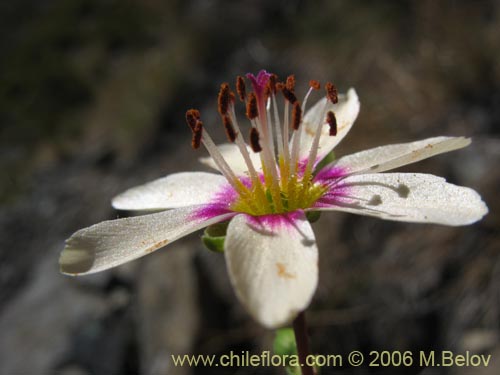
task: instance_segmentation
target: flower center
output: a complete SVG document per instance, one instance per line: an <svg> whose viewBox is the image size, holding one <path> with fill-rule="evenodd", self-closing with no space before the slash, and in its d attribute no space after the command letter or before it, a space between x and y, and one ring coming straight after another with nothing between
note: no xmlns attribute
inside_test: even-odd
<svg viewBox="0 0 500 375"><path fill-rule="evenodd" d="M193 109L186 112L186 120L193 133L192 145L195 149L204 144L218 168L239 195L230 207L234 211L247 213L254 216L285 213L310 207L324 194L327 188L313 180L313 173L316 165L319 140L323 126L330 126L330 136L336 135L336 120L333 112L326 112L326 101L318 124L313 124L314 137L307 157L299 161L299 154L303 129L302 118L308 98L313 91L320 88L318 81L310 81L310 87L301 105L295 96L295 79L293 75L289 76L285 82L277 82L277 76L262 70L257 75L247 74L254 90L247 95L244 77L238 76L236 83L237 93L241 101L246 103L246 116L250 122L249 148L243 139L240 127L235 112L235 95L230 89L227 83L222 84L218 99L218 109L229 141L235 143L245 162L247 169L246 175L242 177L235 174L204 128L198 111ZM337 103L337 90L332 83L325 84L327 100ZM279 114L277 93L283 93L284 102L283 121Z"/></svg>
<svg viewBox="0 0 500 375"><path fill-rule="evenodd" d="M273 197L272 186L267 185L263 178L260 186L254 185L247 185L249 193L238 192L239 194L237 198L231 205L232 211L247 213L254 216L292 212L298 209L304 209L312 206L326 191L326 187L311 182L307 183L302 180L289 180L286 184L282 184L280 179L279 202Z"/></svg>

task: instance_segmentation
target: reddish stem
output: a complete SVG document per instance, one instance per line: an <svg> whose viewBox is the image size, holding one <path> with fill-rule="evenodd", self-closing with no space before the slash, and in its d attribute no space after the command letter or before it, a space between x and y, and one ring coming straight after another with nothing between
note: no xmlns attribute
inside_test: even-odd
<svg viewBox="0 0 500 375"><path fill-rule="evenodd" d="M313 367L307 365L306 358L310 355L309 344L309 340L307 330L307 326L304 312L301 312L296 318L293 322L293 326L296 342L299 359L301 365L301 369L302 375L314 375Z"/></svg>

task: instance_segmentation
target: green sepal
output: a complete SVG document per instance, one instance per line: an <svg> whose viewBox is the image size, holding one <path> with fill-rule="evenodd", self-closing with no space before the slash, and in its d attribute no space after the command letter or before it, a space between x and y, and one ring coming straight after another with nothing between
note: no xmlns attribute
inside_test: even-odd
<svg viewBox="0 0 500 375"><path fill-rule="evenodd" d="M281 356L297 356L297 350L294 332L292 328L281 328L276 331L273 347L274 354ZM285 369L287 374L288 375L300 375L301 371L300 367L286 365Z"/></svg>
<svg viewBox="0 0 500 375"><path fill-rule="evenodd" d="M273 344L273 350L275 354L280 355L297 355L297 350L294 332L292 328L279 328L276 332Z"/></svg>
<svg viewBox="0 0 500 375"><path fill-rule="evenodd" d="M301 375L301 368L296 366L286 366L285 369L287 375Z"/></svg>
<svg viewBox="0 0 500 375"><path fill-rule="evenodd" d="M306 216L307 220L311 223L313 223L319 220L321 215L321 212L319 211L306 211Z"/></svg>
<svg viewBox="0 0 500 375"><path fill-rule="evenodd" d="M227 229L229 222L222 222L224 223L219 223L208 226L201 237L202 242L208 250L215 252L222 253L224 252L224 246Z"/></svg>

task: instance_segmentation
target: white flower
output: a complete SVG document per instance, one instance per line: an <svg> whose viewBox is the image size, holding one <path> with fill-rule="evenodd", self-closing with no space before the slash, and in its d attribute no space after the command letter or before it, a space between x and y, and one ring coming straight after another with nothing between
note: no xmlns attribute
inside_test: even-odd
<svg viewBox="0 0 500 375"><path fill-rule="evenodd" d="M339 97L333 84L326 84L327 94L302 116L308 97L319 85L314 80L301 106L295 98L293 76L285 84L275 83L275 77L262 70L257 77L249 75L254 91L247 97L247 115L251 123L250 149L244 141L235 113L235 96L224 83L219 96L219 108L229 139L236 143L216 147L203 127L197 110L187 111L187 120L193 132L193 146L205 145L212 157L201 160L223 174L199 172L177 173L129 190L114 198L113 207L122 210L166 210L160 213L103 222L78 231L69 238L60 258L61 271L66 274L79 275L102 271L148 254L188 234L218 222L230 221L225 242L225 256L231 281L240 300L254 318L266 327L276 327L286 324L309 305L318 283L318 253L314 234L305 214L309 211L345 211L389 220L441 224L454 226L471 224L482 218L489 210L474 190L448 183L442 178L427 174L407 173L380 173L439 154L467 146L471 140L461 137L437 137L415 142L379 147L343 157L316 171L316 166L347 134L359 113L359 100L353 88ZM281 91L285 97L284 114L280 120L275 93ZM238 76L238 95L245 101L244 80Z"/></svg>

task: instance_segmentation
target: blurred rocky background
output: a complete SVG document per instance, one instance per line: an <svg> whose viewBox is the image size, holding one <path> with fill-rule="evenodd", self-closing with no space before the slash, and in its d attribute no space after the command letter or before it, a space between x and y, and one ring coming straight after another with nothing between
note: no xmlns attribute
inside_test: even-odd
<svg viewBox="0 0 500 375"><path fill-rule="evenodd" d="M396 223L345 214L324 215L315 225L320 251L320 286L308 313L313 353L347 353L351 350L451 350L493 355L489 368L409 368L405 374L497 374L500 368L500 224L498 191L500 182L500 3L494 0L337 1L107 0L21 0L0 2L0 375L49 374L72 375L137 374L283 374L283 368L174 368L169 355L190 353L219 354L249 350L255 353L271 349L273 334L254 323L238 304L227 279L223 257L205 250L195 234L153 255L92 277L68 278L58 273L57 258L66 238L79 228L119 216L110 206L110 198L125 189L173 172L199 168L196 159L206 153L190 150L190 133L183 121L185 109L199 107L212 133L224 140L216 113L216 97L220 82L232 81L236 75L267 68L283 77L295 72L301 91L310 79L333 80L342 92L356 86L363 108L352 131L337 150L337 155L383 144L415 140L438 135L462 135L474 138L471 147L409 166L403 170L433 173L480 191L491 213L477 224L462 228ZM321 374L400 374L402 369L324 368Z"/></svg>

